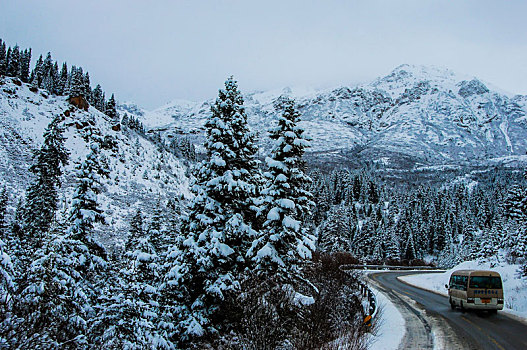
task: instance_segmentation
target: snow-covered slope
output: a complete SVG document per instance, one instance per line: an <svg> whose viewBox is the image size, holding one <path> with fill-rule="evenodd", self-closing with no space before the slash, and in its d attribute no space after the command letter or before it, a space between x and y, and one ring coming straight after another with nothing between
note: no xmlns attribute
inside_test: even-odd
<svg viewBox="0 0 527 350"><path fill-rule="evenodd" d="M489 86L475 78L456 74L448 69L432 67L401 65L386 76L379 78L368 84L355 87L341 87L319 91L283 89L275 91L250 93L244 96L250 123L266 148L266 130L275 122L276 114L273 105L282 93L295 98L303 116L302 124L313 140L311 154L325 159L340 160L358 159L384 162L392 166L402 166L430 164L480 164L494 158L522 155L527 152L527 120L526 116L527 96L512 96ZM198 143L213 100L201 103L175 102L151 112L146 112L139 118L148 126L167 134L185 134L194 137Z"/></svg>
<svg viewBox="0 0 527 350"><path fill-rule="evenodd" d="M158 199L189 197L188 179L185 174L186 168L174 155L160 149L147 139L133 131L113 122L109 118L92 107L86 112L73 107L62 97L48 96L43 89L34 94L25 83L20 86L14 84L11 78L0 78L0 185L5 184L9 191L11 208L21 196L32 179L28 169L32 161L32 151L40 147L44 130L53 117L66 112L65 125L66 146L70 152L70 162L65 171L64 187L62 196L64 204L70 200L75 181L72 169L81 161L88 152L87 143L89 139L86 130L91 128L103 137L102 157L106 158L110 171L109 178L103 178L103 190L98 199L109 224L101 228L102 232L122 239L123 233L129 229L127 220L139 207L147 217Z"/></svg>

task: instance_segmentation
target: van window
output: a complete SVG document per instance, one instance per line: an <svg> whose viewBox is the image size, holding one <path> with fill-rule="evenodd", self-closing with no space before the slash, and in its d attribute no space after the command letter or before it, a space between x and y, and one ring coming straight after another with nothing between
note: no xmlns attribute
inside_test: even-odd
<svg viewBox="0 0 527 350"><path fill-rule="evenodd" d="M470 278L470 288L474 288L495 289L502 289L501 277L483 276L474 276Z"/></svg>
<svg viewBox="0 0 527 350"><path fill-rule="evenodd" d="M452 276L451 287L451 288L461 290L466 290L467 288L468 277L466 276Z"/></svg>

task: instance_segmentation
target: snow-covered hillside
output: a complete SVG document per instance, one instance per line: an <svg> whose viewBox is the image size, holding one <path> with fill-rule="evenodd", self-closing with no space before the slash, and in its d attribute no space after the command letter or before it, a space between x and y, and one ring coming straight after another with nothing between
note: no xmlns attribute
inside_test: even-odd
<svg viewBox="0 0 527 350"><path fill-rule="evenodd" d="M259 134L263 147L267 148L266 132L276 119L276 113L273 106L281 94L295 98L303 117L302 125L312 139L311 155L333 160L347 160L351 158L376 161L381 161L390 166L402 166L448 164L486 164L489 159L522 155L527 151L527 96L512 96L486 84L476 78L456 74L448 69L432 67L401 65L386 76L379 78L368 84L354 87L341 87L319 91L287 88L278 91L248 93L244 96L250 124ZM133 113L134 108L120 107L138 117L146 125L167 135L191 135L199 144L202 139L204 122L210 112L212 100L201 103L193 103L186 101L176 101L154 111L144 111L140 114Z"/></svg>
<svg viewBox="0 0 527 350"><path fill-rule="evenodd" d="M101 148L102 158L106 159L110 170L109 176L102 179L103 190L98 199L109 224L101 227L102 232L121 239L129 226L127 221L137 208L141 208L147 217L158 199L189 197L188 179L185 174L186 168L174 155L160 149L149 140L117 122L111 120L104 114L91 107L87 112L74 107L67 102L65 97L48 96L46 91L31 92L27 84L19 86L10 78L3 78L0 82L0 185L5 184L9 191L11 209L15 206L18 199L22 197L31 179L31 174L28 170L32 160L32 151L40 147L43 140L42 135L46 127L55 115L65 114L66 136L66 146L70 153L70 161L65 170L65 176L62 206L70 200L75 181L72 169L87 155L89 138L87 131L89 129L101 136L104 141Z"/></svg>

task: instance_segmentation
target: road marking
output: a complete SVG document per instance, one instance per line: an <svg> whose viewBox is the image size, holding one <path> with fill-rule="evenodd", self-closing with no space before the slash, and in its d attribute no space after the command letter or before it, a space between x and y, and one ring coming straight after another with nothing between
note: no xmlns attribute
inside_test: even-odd
<svg viewBox="0 0 527 350"><path fill-rule="evenodd" d="M506 349L500 345L494 338L484 332L483 329L478 326L474 323L470 321L470 320L463 316L461 316L461 318L475 327L487 336L499 349L504 350Z"/></svg>
<svg viewBox="0 0 527 350"><path fill-rule="evenodd" d="M414 296L414 294L403 290L401 292L411 296Z"/></svg>

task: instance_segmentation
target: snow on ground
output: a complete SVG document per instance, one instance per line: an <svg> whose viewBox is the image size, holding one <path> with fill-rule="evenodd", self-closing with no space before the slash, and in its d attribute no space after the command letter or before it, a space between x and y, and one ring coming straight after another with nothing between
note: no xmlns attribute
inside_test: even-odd
<svg viewBox="0 0 527 350"><path fill-rule="evenodd" d="M394 304L381 292L370 285L369 286L373 291L377 300L377 304L381 310L379 316L376 334L371 334L367 340L369 349L376 350L393 350L398 349L400 344L404 337L406 330L405 320ZM374 271L377 273L380 271Z"/></svg>
<svg viewBox="0 0 527 350"><path fill-rule="evenodd" d="M69 163L64 169L64 177L60 195L60 212L64 212L69 206L76 182L73 170L84 158L88 152L91 132L100 135L105 142L100 151L100 160L107 164L109 175L101 178L101 192L97 197L97 201L103 211L109 225L101 225L100 230L107 237L112 237L116 244L126 237L129 225L128 219L140 208L143 214L149 216L157 202L172 198L191 198L187 166L173 154L164 151L145 137L126 127L116 128L116 122L92 107L86 111L73 108L64 96L49 96L43 89L36 92L30 90L28 84L17 85L10 79L5 79L0 82L2 86L0 90L0 184L5 185L9 192L9 204L13 211L18 200L24 193L32 178L28 171L33 158L32 151L39 148L43 141L43 132L54 116L64 115L65 133L65 146L70 153ZM62 114L67 110L69 115Z"/></svg>
<svg viewBox="0 0 527 350"><path fill-rule="evenodd" d="M400 277L398 278L412 285L444 295L448 295L445 284L448 284L451 273L456 270L463 269L470 269L491 270L499 272L502 278L504 288L505 312L519 317L527 321L527 280L518 278L517 271L520 265L511 265L504 263L498 263L495 267L488 263L479 263L475 261L466 261L443 273L433 273Z"/></svg>

